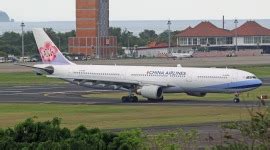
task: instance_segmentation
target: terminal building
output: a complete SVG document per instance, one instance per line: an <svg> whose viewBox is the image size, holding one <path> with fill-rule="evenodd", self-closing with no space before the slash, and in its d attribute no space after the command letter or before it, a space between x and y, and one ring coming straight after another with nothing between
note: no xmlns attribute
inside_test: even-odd
<svg viewBox="0 0 270 150"><path fill-rule="evenodd" d="M176 36L177 39L176 44L169 48L168 49L168 44L158 45L150 45L133 50L135 57L168 57L172 53L185 53L194 52L192 57L217 57L250 56L258 56L263 54L261 53L270 53L270 29L264 27L254 21L248 21L236 28L232 30L228 30L223 28L220 28L208 21L204 21L193 27L189 27L179 32ZM129 50L125 50L126 55L130 55Z"/></svg>
<svg viewBox="0 0 270 150"><path fill-rule="evenodd" d="M195 49L199 49L201 48L209 50L252 50L261 49L266 53L270 53L270 30L262 26L254 21L248 21L234 30L228 30L221 28L216 27L216 26L209 22L202 22L193 28L189 27L177 34L177 46L182 47L189 47Z"/></svg>
<svg viewBox="0 0 270 150"><path fill-rule="evenodd" d="M76 0L76 37L71 37L68 42L69 48L69 53L74 54L84 54L82 55L98 58L109 58L116 57L117 47L117 38L109 35L109 0Z"/></svg>

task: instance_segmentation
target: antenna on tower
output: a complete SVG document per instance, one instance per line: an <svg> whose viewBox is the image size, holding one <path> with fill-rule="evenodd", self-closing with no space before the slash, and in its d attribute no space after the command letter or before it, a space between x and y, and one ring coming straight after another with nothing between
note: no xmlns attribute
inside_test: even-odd
<svg viewBox="0 0 270 150"><path fill-rule="evenodd" d="M225 18L223 14L223 18L222 23L223 29L225 29Z"/></svg>

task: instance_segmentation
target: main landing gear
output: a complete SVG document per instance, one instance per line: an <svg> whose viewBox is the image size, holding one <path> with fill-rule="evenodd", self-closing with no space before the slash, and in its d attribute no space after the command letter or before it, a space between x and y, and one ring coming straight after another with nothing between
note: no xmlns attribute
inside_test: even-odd
<svg viewBox="0 0 270 150"><path fill-rule="evenodd" d="M235 94L235 98L233 99L234 103L240 103L240 100L239 95L241 94L237 93Z"/></svg>
<svg viewBox="0 0 270 150"><path fill-rule="evenodd" d="M137 103L139 100L137 96L134 96L133 92L135 88L134 87L130 87L128 90L128 96L123 96L122 99L122 103Z"/></svg>
<svg viewBox="0 0 270 150"><path fill-rule="evenodd" d="M121 100L122 100L123 103L137 103L139 101L137 96L134 96L133 92L135 91L133 89L135 88L130 88L129 91L128 96L123 96ZM156 103L159 102L163 102L164 98L163 96L160 98L156 99L148 98L148 102Z"/></svg>
<svg viewBox="0 0 270 150"><path fill-rule="evenodd" d="M122 102L125 103L137 103L138 101L138 97L136 96L130 95L132 96L123 96L122 98Z"/></svg>

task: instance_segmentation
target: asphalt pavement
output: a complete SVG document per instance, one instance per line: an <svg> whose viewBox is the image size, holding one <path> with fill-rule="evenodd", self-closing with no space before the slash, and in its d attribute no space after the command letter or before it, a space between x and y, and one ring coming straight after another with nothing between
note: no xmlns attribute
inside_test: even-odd
<svg viewBox="0 0 270 150"><path fill-rule="evenodd" d="M233 107L231 106L240 107L253 106L259 103L257 101L251 102L247 102L243 101L238 104L233 103L233 101L215 100L217 101L199 100L166 100L160 103L151 103L147 101L143 100L137 103L133 103L123 104L120 99L110 98L90 98L82 97L82 95L87 94L105 92L118 92L120 91L115 91L99 90L88 88L70 84L63 84L61 85L51 85L29 86L4 86L0 87L0 103L50 103L77 104L100 105L104 104L111 105L165 105L171 105L176 106L174 105L193 106L226 106ZM265 84L269 85L270 79L265 79ZM233 94L232 97L233 99Z"/></svg>
<svg viewBox="0 0 270 150"><path fill-rule="evenodd" d="M100 90L92 89L70 84L64 84L60 85L51 85L29 86L4 86L0 87L0 103L41 103L72 104L102 105L159 105L182 106L214 106L221 107L221 106L228 107L249 107L253 106L258 105L258 101L251 102L247 102L243 101L237 105L231 101L226 101L218 100L214 101L200 100L166 100L161 103L150 103L146 101L141 101L138 103L127 104L123 104L120 99L104 98L86 98L81 96L84 94L107 92L120 92L118 91L114 91ZM167 126L160 126L143 128L141 129L147 133L157 134L161 132L165 132L178 130L180 128L186 131L193 129L197 130L199 134L199 138L198 142L200 147L205 147L214 144L219 144L223 139L225 133L221 126L224 123L207 123L203 124L199 124ZM237 138L240 136L240 132L234 131L230 133ZM270 85L270 79L263 79L265 85ZM115 131L124 129L114 129Z"/></svg>

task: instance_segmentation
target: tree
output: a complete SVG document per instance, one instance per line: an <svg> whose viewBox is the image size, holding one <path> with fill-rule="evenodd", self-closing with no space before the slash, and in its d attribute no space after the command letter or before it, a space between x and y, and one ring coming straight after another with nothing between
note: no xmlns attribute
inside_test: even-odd
<svg viewBox="0 0 270 150"><path fill-rule="evenodd" d="M37 46L35 42L34 36L32 32L33 31L29 31L25 33L24 34L24 40L25 46L24 44L25 50L25 54L30 56L35 55L39 54L38 53L37 48Z"/></svg>
<svg viewBox="0 0 270 150"><path fill-rule="evenodd" d="M61 123L61 118L55 118L50 121L41 122L37 122L32 118L28 118L24 122L20 123L13 128L9 128L5 130L0 129L0 149L36 149L40 150L51 149L68 149L72 150L81 149L90 149L109 150L124 149L137 150L142 149L144 139L140 130L133 130L121 132L120 133L104 132L98 129L89 129L84 126L80 126L73 131L68 130L70 129L60 127Z"/></svg>
<svg viewBox="0 0 270 150"><path fill-rule="evenodd" d="M109 29L109 34L110 36L114 36L117 37L117 41L120 42L121 35L122 33L122 29L121 28L111 27Z"/></svg>
<svg viewBox="0 0 270 150"><path fill-rule="evenodd" d="M128 31L127 29L123 30L120 28L110 27L109 30L109 35L111 36L115 36L117 37L118 45L118 55L119 53L120 55L124 53L122 47L134 47L135 45L139 47L147 45L149 42L153 41L164 42L168 42L168 33L169 32L165 31L159 35L156 34L154 30L144 30L143 32L139 33L139 36L134 35L133 32ZM0 50L4 53L8 55L8 54L12 54L18 56L20 56L22 47L21 42L21 34L20 34L13 32L5 32L0 38ZM69 32L64 33L56 32L51 28L46 28L45 31L52 40L56 45L62 52L68 52L68 38L71 37L75 37L76 33L75 30L73 30ZM38 56L39 58L39 54L32 31L28 31L24 33L25 53L25 55L32 56ZM175 44L177 31L173 31L175 32L172 32L172 44Z"/></svg>
<svg viewBox="0 0 270 150"><path fill-rule="evenodd" d="M21 56L22 42L22 35L14 32L5 32L0 38L0 51L1 49L3 55L7 55L10 54L14 55ZM58 47L60 44L61 48L60 46L61 51L67 51L68 49L68 39L69 37L73 37L75 36L75 32L74 30L69 32L63 33L57 33L50 28L46 29L45 30L52 39L52 40ZM32 56L39 56L38 48L37 48L36 44L32 31L28 31L24 33L24 39L25 55Z"/></svg>
<svg viewBox="0 0 270 150"><path fill-rule="evenodd" d="M158 38L158 42L163 42L168 43L169 37L169 31L167 30L159 34ZM172 44L171 42L172 45L176 45L176 41L177 37L175 36L180 32L178 31L175 31L171 32L171 40Z"/></svg>
<svg viewBox="0 0 270 150"><path fill-rule="evenodd" d="M118 45L119 49L118 47L118 54L123 56L124 52L122 48L123 47L134 47L136 45L142 46L143 45L139 37L132 35L134 34L126 29L122 31L121 28L117 28L111 27L109 30L110 37L111 36L115 36L117 37Z"/></svg>
<svg viewBox="0 0 270 150"><path fill-rule="evenodd" d="M60 49L63 51L68 52L68 38L71 37L75 37L76 35L75 29L74 31L73 29L72 31L64 33L57 33L58 37L60 37L60 41L59 41L61 44L59 48Z"/></svg>
<svg viewBox="0 0 270 150"><path fill-rule="evenodd" d="M117 39L118 44L118 48L117 51L118 55L123 55L124 53L123 49L122 48L122 43L124 42L121 41L122 37L121 39L122 33L122 32L121 28L111 27L109 29L109 35L111 36L115 36Z"/></svg>
<svg viewBox="0 0 270 150"><path fill-rule="evenodd" d="M0 57L7 57L7 54L5 52L1 51L0 52Z"/></svg>
<svg viewBox="0 0 270 150"><path fill-rule="evenodd" d="M143 32L139 33L139 36L142 41L144 44L145 45L147 45L147 43L154 41L158 38L158 36L155 32L154 30L144 30Z"/></svg>
<svg viewBox="0 0 270 150"><path fill-rule="evenodd" d="M146 141L144 136L141 130L137 129L133 129L135 130L124 131L119 133L117 137L114 138L112 143L108 146L112 149L116 149L118 148L122 150L138 150L143 149L147 146L146 145L144 142Z"/></svg>
<svg viewBox="0 0 270 150"><path fill-rule="evenodd" d="M130 45L134 44L130 42L132 42L131 39L133 35L133 32L131 32L125 29L121 34L121 36L120 41L122 45L126 47L130 47Z"/></svg>
<svg viewBox="0 0 270 150"><path fill-rule="evenodd" d="M21 38L20 34L13 32L5 32L0 38L1 43L0 48L1 50L7 54L21 54Z"/></svg>
<svg viewBox="0 0 270 150"><path fill-rule="evenodd" d="M233 136L225 132L226 133L224 137L227 141L223 145L219 145L214 148L215 150L230 149L257 149L264 150L269 149L270 145L270 129L269 131L270 125L270 109L268 108L265 110L266 109L255 111L253 109L249 110L249 112L251 119L248 121L241 121L230 123L223 125L223 128L228 131L232 129L240 132L242 136L242 138L237 137L233 137Z"/></svg>

